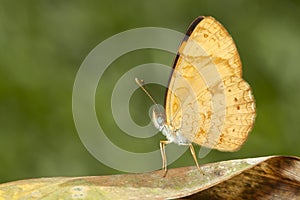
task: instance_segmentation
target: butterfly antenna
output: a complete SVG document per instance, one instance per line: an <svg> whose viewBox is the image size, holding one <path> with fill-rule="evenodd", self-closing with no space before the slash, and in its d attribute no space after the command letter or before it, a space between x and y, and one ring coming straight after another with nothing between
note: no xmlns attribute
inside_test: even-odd
<svg viewBox="0 0 300 200"><path fill-rule="evenodd" d="M147 90L145 89L143 85L144 83L144 81L142 80L137 79L139 78L135 78L136 83L138 84L140 88L144 91L154 104L157 105L157 103Z"/></svg>

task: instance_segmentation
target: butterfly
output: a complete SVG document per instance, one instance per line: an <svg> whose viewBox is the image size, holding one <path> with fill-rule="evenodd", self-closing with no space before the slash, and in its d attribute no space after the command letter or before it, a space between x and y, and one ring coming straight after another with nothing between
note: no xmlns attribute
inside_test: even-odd
<svg viewBox="0 0 300 200"><path fill-rule="evenodd" d="M210 16L200 16L192 22L187 31L186 36L183 40L180 46L174 62L172 74L171 74L165 100L165 109L161 109L156 102L146 90L143 86L143 81L136 78L136 81L151 99L155 105L152 111L152 121L157 129L166 136L167 140L160 141L160 147L163 163L162 167L166 175L167 169L167 160L165 146L170 143L175 143L179 145L188 145L197 167L200 169L193 145L193 143L206 147L223 151L237 151L247 139L249 133L252 129L256 115L255 102L250 86L242 77L242 64L235 44L231 36L222 25L217 20Z"/></svg>

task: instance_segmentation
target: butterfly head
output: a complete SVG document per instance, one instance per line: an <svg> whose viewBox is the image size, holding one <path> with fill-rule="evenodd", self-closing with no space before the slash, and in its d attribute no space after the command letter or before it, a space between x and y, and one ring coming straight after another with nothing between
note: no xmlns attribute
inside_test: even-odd
<svg viewBox="0 0 300 200"><path fill-rule="evenodd" d="M159 104L155 104L152 108L150 112L153 124L158 130L162 132L162 134L166 136L166 137L169 142L173 142L177 144L182 145L189 144L190 142L185 136L181 134L180 130L177 129L171 125L166 122L166 117L164 108L160 105Z"/></svg>
<svg viewBox="0 0 300 200"><path fill-rule="evenodd" d="M165 112L164 108L160 105L159 104L155 104L152 108L151 114L151 118L154 125L158 130L162 131L162 130L166 124L166 119Z"/></svg>

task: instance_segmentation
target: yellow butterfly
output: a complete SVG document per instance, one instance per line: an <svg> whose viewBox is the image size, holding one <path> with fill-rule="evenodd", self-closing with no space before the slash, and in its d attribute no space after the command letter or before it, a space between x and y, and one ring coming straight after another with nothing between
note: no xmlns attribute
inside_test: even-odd
<svg viewBox="0 0 300 200"><path fill-rule="evenodd" d="M152 120L156 128L166 136L167 140L159 142L163 161L163 168L167 173L167 160L165 150L165 145L173 142L179 145L188 145L197 166L199 168L194 148L192 144L193 143L222 151L237 151L245 141L253 126L256 114L255 107L255 101L250 88L249 84L242 79L242 66L237 49L232 38L223 26L216 20L212 17L206 17L200 16L192 22L180 46L174 63L172 75L171 75L165 101L165 111L162 110L143 86L143 82L137 79L135 80L151 99L155 105L152 114Z"/></svg>

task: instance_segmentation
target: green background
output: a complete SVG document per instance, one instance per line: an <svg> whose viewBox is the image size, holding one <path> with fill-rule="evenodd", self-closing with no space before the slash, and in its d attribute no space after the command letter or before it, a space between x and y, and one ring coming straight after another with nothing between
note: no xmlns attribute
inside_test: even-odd
<svg viewBox="0 0 300 200"><path fill-rule="evenodd" d="M257 116L255 126L244 146L236 153L227 153L214 151L198 162L203 163L238 158L253 157L277 154L300 156L300 127L299 123L300 103L300 68L299 64L300 54L300 1L282 0L262 1L230 0L226 1L206 0L141 1L137 0L129 1L41 1L37 0L23 1L0 0L0 182L36 177L97 175L121 173L102 164L90 155L81 142L75 128L72 115L72 89L77 71L87 54L100 42L117 33L133 28L150 26L170 28L184 33L193 19L200 15L211 15L220 21L232 35L238 48L243 64L244 77L252 86L257 105ZM121 57L108 69L103 80L105 90L98 89L96 97L96 108L100 121L113 142L125 149L137 152L144 152L157 149L161 135L148 139L137 139L126 136L113 122L110 108L110 94L114 84L122 74L136 65L151 62L162 63L171 66L175 55L165 52L153 50L140 50ZM148 110L152 102L140 91L136 91L132 98L130 108L133 119L140 125L149 123ZM194 165L191 155L187 153L169 167L176 167ZM148 89L161 104L164 99L164 88L150 85Z"/></svg>

